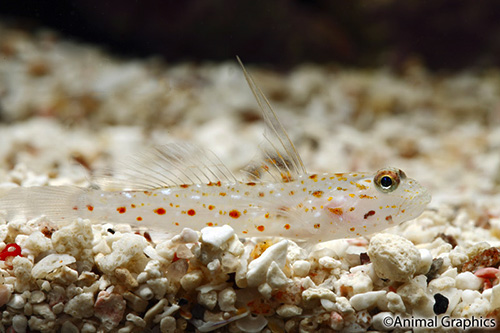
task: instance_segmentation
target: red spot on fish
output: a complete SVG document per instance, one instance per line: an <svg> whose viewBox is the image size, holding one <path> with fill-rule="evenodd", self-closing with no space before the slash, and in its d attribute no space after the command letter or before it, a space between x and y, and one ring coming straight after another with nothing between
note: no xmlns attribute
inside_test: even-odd
<svg viewBox="0 0 500 333"><path fill-rule="evenodd" d="M144 191L143 193L148 196L149 196L153 193L150 191Z"/></svg>
<svg viewBox="0 0 500 333"><path fill-rule="evenodd" d="M355 230L355 228L353 227L349 229L351 230L349 231L354 232Z"/></svg>
<svg viewBox="0 0 500 333"><path fill-rule="evenodd" d="M206 225L212 227L213 225L213 223L212 222L208 222L207 224L206 222Z"/></svg>
<svg viewBox="0 0 500 333"><path fill-rule="evenodd" d="M289 224L285 224L284 227L287 231L288 230L290 229L290 225Z"/></svg>
<svg viewBox="0 0 500 333"><path fill-rule="evenodd" d="M189 209L187 212L188 215L190 216L194 216L196 213L197 212L193 209Z"/></svg>
<svg viewBox="0 0 500 333"><path fill-rule="evenodd" d="M259 225L258 227L257 225L257 230L261 232L262 232L266 229L265 228L263 225Z"/></svg>
<svg viewBox="0 0 500 333"><path fill-rule="evenodd" d="M117 210L120 214L122 214L126 212L126 208L124 207L118 207Z"/></svg>
<svg viewBox="0 0 500 333"><path fill-rule="evenodd" d="M187 188L190 186L187 184L181 184L180 187L183 188Z"/></svg>
<svg viewBox="0 0 500 333"><path fill-rule="evenodd" d="M131 208L136 208L136 205L135 204L131 204Z"/></svg>
<svg viewBox="0 0 500 333"><path fill-rule="evenodd" d="M173 223L177 226L179 226L179 223L177 222Z"/></svg>
<svg viewBox="0 0 500 333"><path fill-rule="evenodd" d="M246 184L246 185L250 186L254 186L257 184L254 182L249 182L247 183Z"/></svg>
<svg viewBox="0 0 500 333"><path fill-rule="evenodd" d="M143 220L142 217L140 217L140 216L135 219L138 221L142 221Z"/></svg>
<svg viewBox="0 0 500 333"><path fill-rule="evenodd" d="M220 192L219 195L222 196L226 196L226 193L224 192Z"/></svg>
<svg viewBox="0 0 500 333"><path fill-rule="evenodd" d="M259 192L259 197L264 197L265 194L263 192Z"/></svg>
<svg viewBox="0 0 500 333"><path fill-rule="evenodd" d="M320 227L320 224L318 223L319 224L314 224L314 228L317 229L321 228Z"/></svg>
<svg viewBox="0 0 500 333"><path fill-rule="evenodd" d="M241 214L238 210L232 210L229 212L229 216L236 219L237 217L238 219L241 215Z"/></svg>
<svg viewBox="0 0 500 333"><path fill-rule="evenodd" d="M373 210L371 210L364 215L364 219L366 219L371 216L375 215L375 211Z"/></svg>
<svg viewBox="0 0 500 333"><path fill-rule="evenodd" d="M208 209L211 210L215 209L215 206L214 205L210 205L209 204Z"/></svg>
<svg viewBox="0 0 500 333"><path fill-rule="evenodd" d="M317 178L317 174L312 174L314 175L309 176L309 178L314 180L315 179Z"/></svg>
<svg viewBox="0 0 500 333"><path fill-rule="evenodd" d="M76 210L78 210L78 208L79 207L75 206L71 209Z"/></svg>
<svg viewBox="0 0 500 333"><path fill-rule="evenodd" d="M88 205L86 206L89 211L93 211L94 207L90 205Z"/></svg>
<svg viewBox="0 0 500 333"><path fill-rule="evenodd" d="M156 209L153 211L159 215L164 215L166 212L167 211L163 208L161 207Z"/></svg>

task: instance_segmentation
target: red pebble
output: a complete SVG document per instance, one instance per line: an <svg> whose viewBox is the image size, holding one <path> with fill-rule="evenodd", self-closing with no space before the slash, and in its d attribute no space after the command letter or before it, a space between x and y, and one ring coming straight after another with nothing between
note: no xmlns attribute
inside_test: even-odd
<svg viewBox="0 0 500 333"><path fill-rule="evenodd" d="M481 278L490 279L497 279L500 275L500 270L496 268L490 267L484 267L486 268L481 268L477 270L474 274L479 277Z"/></svg>
<svg viewBox="0 0 500 333"><path fill-rule="evenodd" d="M8 257L22 256L21 253L21 247L18 245L14 243L10 243L12 244L7 244L5 248L0 252L0 260L4 260Z"/></svg>

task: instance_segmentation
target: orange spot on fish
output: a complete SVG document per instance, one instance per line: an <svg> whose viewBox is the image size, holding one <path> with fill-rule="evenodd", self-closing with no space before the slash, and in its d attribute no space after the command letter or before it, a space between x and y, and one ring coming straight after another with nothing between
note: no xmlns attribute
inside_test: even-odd
<svg viewBox="0 0 500 333"><path fill-rule="evenodd" d="M265 194L263 192L259 192L259 197L264 197Z"/></svg>
<svg viewBox="0 0 500 333"><path fill-rule="evenodd" d="M239 218L241 214L238 210L232 210L229 212L229 216L236 219L237 218Z"/></svg>
<svg viewBox="0 0 500 333"><path fill-rule="evenodd" d="M180 187L183 188L187 188L190 186L187 184L181 184Z"/></svg>
<svg viewBox="0 0 500 333"><path fill-rule="evenodd" d="M318 223L319 224L314 224L314 228L317 229L321 228L320 227L320 224Z"/></svg>
<svg viewBox="0 0 500 333"><path fill-rule="evenodd" d="M138 221L142 221L143 220L142 217L140 217L140 216L135 219Z"/></svg>
<svg viewBox="0 0 500 333"><path fill-rule="evenodd" d="M118 207L117 210L120 214L122 214L126 212L126 208L124 207Z"/></svg>
<svg viewBox="0 0 500 333"><path fill-rule="evenodd" d="M355 230L355 228L353 227L349 229L351 230L349 231L354 232Z"/></svg>
<svg viewBox="0 0 500 333"><path fill-rule="evenodd" d="M312 191L312 195L318 198L320 198L323 194L325 192L318 190L313 192Z"/></svg>
<svg viewBox="0 0 500 333"><path fill-rule="evenodd" d="M136 205L135 204L131 204L131 208L136 208Z"/></svg>
<svg viewBox="0 0 500 333"><path fill-rule="evenodd" d="M249 182L247 183L246 184L246 185L250 186L254 186L257 184L254 182Z"/></svg>
<svg viewBox="0 0 500 333"><path fill-rule="evenodd" d="M288 230L290 229L290 225L289 224L285 224L284 227L287 231Z"/></svg>
<svg viewBox="0 0 500 333"><path fill-rule="evenodd" d="M193 209L189 209L187 212L188 215L190 216L194 216L196 213L197 212Z"/></svg>
<svg viewBox="0 0 500 333"><path fill-rule="evenodd" d="M350 207L349 211L351 211L351 212L355 210L355 207Z"/></svg>
<svg viewBox="0 0 500 333"><path fill-rule="evenodd" d="M148 196L149 196L153 193L150 191L144 191L143 193Z"/></svg>
<svg viewBox="0 0 500 333"><path fill-rule="evenodd" d="M92 205L88 205L86 206L89 211L93 211L94 207Z"/></svg>
<svg viewBox="0 0 500 333"><path fill-rule="evenodd" d="M341 208L328 208L328 210L332 213L336 215L342 215L343 213L343 209Z"/></svg>
<svg viewBox="0 0 500 333"><path fill-rule="evenodd" d="M214 205L210 205L209 204L208 209L211 210L215 209L215 206Z"/></svg>
<svg viewBox="0 0 500 333"><path fill-rule="evenodd" d="M219 195L222 196L226 196L226 193L224 192L220 192Z"/></svg>
<svg viewBox="0 0 500 333"><path fill-rule="evenodd" d="M268 213L266 213L265 216L265 218L269 218L270 214Z"/></svg>
<svg viewBox="0 0 500 333"><path fill-rule="evenodd" d="M261 232L262 232L266 229L265 228L263 225L259 225L258 227L257 225L257 230Z"/></svg>
<svg viewBox="0 0 500 333"><path fill-rule="evenodd" d="M173 223L177 226L179 226L179 223L177 222Z"/></svg>
<svg viewBox="0 0 500 333"><path fill-rule="evenodd" d="M290 195L294 195L295 194L294 191L290 191L289 194Z"/></svg>
<svg viewBox="0 0 500 333"><path fill-rule="evenodd" d="M78 210L78 208L79 207L75 206L71 209L76 210Z"/></svg>
<svg viewBox="0 0 500 333"><path fill-rule="evenodd" d="M309 178L313 180L315 180L317 178L317 174L312 174L314 175L310 175Z"/></svg>
<svg viewBox="0 0 500 333"><path fill-rule="evenodd" d="M207 224L206 222L206 225L212 227L213 225L213 223L212 222L208 222Z"/></svg>
<svg viewBox="0 0 500 333"><path fill-rule="evenodd" d="M154 212L158 214L159 215L163 215L167 212L166 211L164 208L160 207L161 208L154 209Z"/></svg>
<svg viewBox="0 0 500 333"><path fill-rule="evenodd" d="M370 196L363 194L362 194L358 196L360 197L358 198L365 199L372 199L376 198L374 196Z"/></svg>

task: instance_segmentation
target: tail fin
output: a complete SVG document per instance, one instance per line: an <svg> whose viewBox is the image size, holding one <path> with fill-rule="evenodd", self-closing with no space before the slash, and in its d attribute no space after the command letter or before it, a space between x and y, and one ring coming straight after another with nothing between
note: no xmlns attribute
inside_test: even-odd
<svg viewBox="0 0 500 333"><path fill-rule="evenodd" d="M42 186L38 187L18 187L9 191L2 197L0 197L0 211L6 211L7 221L17 217L23 217L28 219L44 215L55 221L70 221L79 216L72 208L82 200L85 193L84 189L72 186Z"/></svg>

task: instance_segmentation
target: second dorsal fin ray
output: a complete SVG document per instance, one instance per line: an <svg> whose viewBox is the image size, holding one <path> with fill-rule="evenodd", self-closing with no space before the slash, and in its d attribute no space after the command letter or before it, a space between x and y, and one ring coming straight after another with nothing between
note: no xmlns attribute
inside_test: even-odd
<svg viewBox="0 0 500 333"><path fill-rule="evenodd" d="M103 189L112 190L147 190L168 187L181 186L187 184L201 184L223 182L237 182L237 179L215 154L208 150L204 150L192 144L178 142L154 147L139 155L122 162L117 168L96 174L93 179L94 183Z"/></svg>
<svg viewBox="0 0 500 333"><path fill-rule="evenodd" d="M266 97L246 69L238 56L237 59L243 71L246 80L261 110L266 126L264 134L265 141L259 146L263 155L260 161L256 163L252 163L243 170L253 179L262 179L266 174L276 181L289 181L295 179L300 175L307 173L304 165L297 151Z"/></svg>

